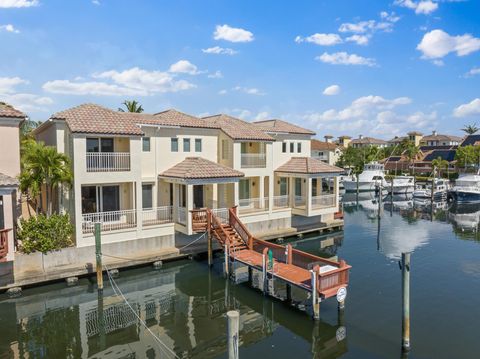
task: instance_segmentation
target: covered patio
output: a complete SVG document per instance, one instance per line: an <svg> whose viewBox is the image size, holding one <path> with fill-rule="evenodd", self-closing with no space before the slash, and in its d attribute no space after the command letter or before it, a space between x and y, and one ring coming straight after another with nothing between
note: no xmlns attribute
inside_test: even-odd
<svg viewBox="0 0 480 359"><path fill-rule="evenodd" d="M208 207L215 210L221 216L223 210L227 215L227 209L234 206L238 205L237 200L239 197L239 181L244 175L243 173L226 166L216 163L200 157L187 157L186 159L160 174L158 182L158 201L163 205L171 205L173 209L173 216L177 231L190 235L194 232L192 222L192 218L195 214L195 210Z"/></svg>

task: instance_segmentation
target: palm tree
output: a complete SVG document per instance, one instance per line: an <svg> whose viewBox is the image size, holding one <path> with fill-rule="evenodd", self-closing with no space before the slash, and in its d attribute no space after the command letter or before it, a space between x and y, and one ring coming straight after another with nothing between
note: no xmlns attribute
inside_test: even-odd
<svg viewBox="0 0 480 359"><path fill-rule="evenodd" d="M409 145L405 151L408 159L412 166L413 170L413 176L415 173L415 160L419 153L420 155L421 151L419 147L420 146L415 146L413 143Z"/></svg>
<svg viewBox="0 0 480 359"><path fill-rule="evenodd" d="M143 108L137 101L133 100L131 101L125 100L122 104L125 106L127 111L121 108L118 108L118 111L123 112L141 113L145 110Z"/></svg>
<svg viewBox="0 0 480 359"><path fill-rule="evenodd" d="M33 140L26 140L23 145L22 162L22 171L19 177L20 183L20 190L28 195L27 196L34 200L36 204L36 209L38 212L38 207L36 199L39 195L41 200L43 187L45 189L46 212L49 217L53 212L53 197L54 189L61 185L71 185L73 178L69 158L64 154L58 153L55 147L51 146L46 146L42 143L38 143ZM39 207L43 206L42 199Z"/></svg>
<svg viewBox="0 0 480 359"><path fill-rule="evenodd" d="M449 162L441 157L439 155L437 158L432 161L432 169L433 169L432 173L434 173L438 168L439 173L439 177L441 177L442 168L443 169L448 169Z"/></svg>
<svg viewBox="0 0 480 359"><path fill-rule="evenodd" d="M473 134L474 134L479 131L479 129L476 124L466 125L461 129L461 130L470 135Z"/></svg>

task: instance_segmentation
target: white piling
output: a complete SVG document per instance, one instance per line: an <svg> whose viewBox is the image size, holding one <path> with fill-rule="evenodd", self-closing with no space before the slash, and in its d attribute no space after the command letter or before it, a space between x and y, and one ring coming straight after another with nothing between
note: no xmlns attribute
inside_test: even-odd
<svg viewBox="0 0 480 359"><path fill-rule="evenodd" d="M228 346L228 359L239 359L239 311L227 311L227 319L228 323L227 324Z"/></svg>

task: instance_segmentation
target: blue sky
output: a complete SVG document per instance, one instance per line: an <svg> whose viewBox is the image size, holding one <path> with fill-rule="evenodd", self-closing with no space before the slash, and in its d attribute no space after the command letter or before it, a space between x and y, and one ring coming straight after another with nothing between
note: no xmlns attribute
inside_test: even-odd
<svg viewBox="0 0 480 359"><path fill-rule="evenodd" d="M24 110L35 120L45 120L54 112L88 101L116 109L124 99L137 99L148 112L157 112L172 107L198 116L223 112L249 120L281 118L316 130L319 138L326 134L357 136L361 134L387 139L410 130L419 130L426 133L434 129L454 134L465 124L480 122L480 1L426 0L246 1L227 1L27 0L0 0L0 98Z"/></svg>

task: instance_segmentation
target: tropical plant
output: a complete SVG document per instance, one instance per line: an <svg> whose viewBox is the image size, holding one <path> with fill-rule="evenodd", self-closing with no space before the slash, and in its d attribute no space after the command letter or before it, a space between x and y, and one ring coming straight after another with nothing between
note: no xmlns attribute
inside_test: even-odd
<svg viewBox="0 0 480 359"><path fill-rule="evenodd" d="M413 174L415 174L415 161L418 155L421 154L421 150L420 150L419 146L415 146L415 145L412 141L405 150L406 157L407 157L413 169Z"/></svg>
<svg viewBox="0 0 480 359"><path fill-rule="evenodd" d="M455 159L458 167L462 167L466 169L473 166L480 164L480 146L467 145L469 146L461 146L457 148L455 155Z"/></svg>
<svg viewBox="0 0 480 359"><path fill-rule="evenodd" d="M439 173L439 177L441 177L443 168L444 169L448 169L449 163L448 161L439 156L436 159L432 160L432 164L433 172L434 174L437 169Z"/></svg>
<svg viewBox="0 0 480 359"><path fill-rule="evenodd" d="M121 104L124 105L127 111L126 111L122 108L118 108L118 111L122 112L141 113L144 111L143 107L136 101L135 100L129 101L130 100L126 100Z"/></svg>
<svg viewBox="0 0 480 359"><path fill-rule="evenodd" d="M74 229L70 221L68 214L55 214L49 217L45 215L41 214L40 215L31 217L28 220L20 219L20 225L17 233L17 237L20 241L20 250L24 253L41 252L44 254L51 251L58 250L73 245L72 237Z"/></svg>
<svg viewBox="0 0 480 359"><path fill-rule="evenodd" d="M42 143L38 143L33 140L24 140L22 154L22 171L19 177L20 183L20 189L29 198L35 202L36 209L38 213L38 204L37 197L41 197L43 187L45 191L46 208L41 208L42 212L46 212L49 217L53 212L53 197L54 189L61 185L71 185L73 177L70 165L70 159L64 154L58 153L55 147L50 146L46 146ZM44 202L40 199L40 208Z"/></svg>
<svg viewBox="0 0 480 359"><path fill-rule="evenodd" d="M472 124L470 125L465 125L461 130L470 135L473 134L474 134L479 131L479 129L476 124Z"/></svg>

